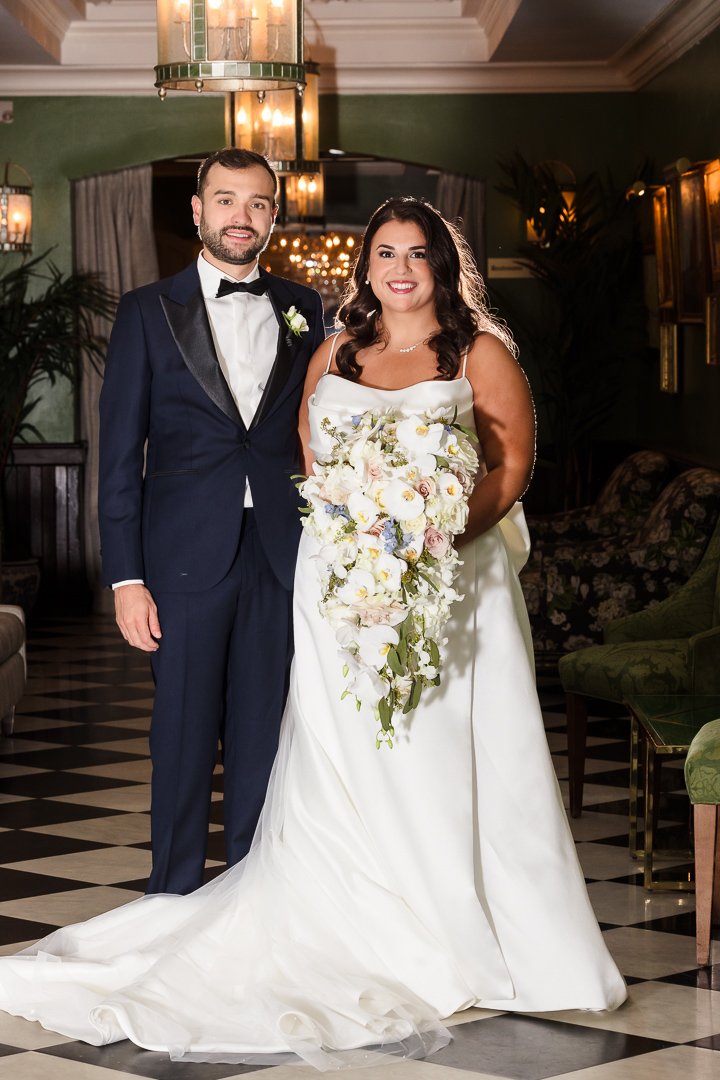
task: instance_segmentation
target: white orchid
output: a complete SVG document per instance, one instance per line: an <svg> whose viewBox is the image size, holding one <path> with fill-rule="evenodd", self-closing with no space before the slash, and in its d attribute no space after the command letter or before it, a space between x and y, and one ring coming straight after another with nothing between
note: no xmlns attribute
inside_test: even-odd
<svg viewBox="0 0 720 1080"><path fill-rule="evenodd" d="M444 433L444 425L440 423L428 423L427 419L414 415L398 423L396 429L398 442L409 451L413 458L420 454L437 452L440 448Z"/></svg>
<svg viewBox="0 0 720 1080"><path fill-rule="evenodd" d="M385 666L390 648L399 643L399 635L396 629L389 625L376 625L368 627L361 627L358 633L358 655L363 662L378 670Z"/></svg>
<svg viewBox="0 0 720 1080"><path fill-rule="evenodd" d="M376 582L373 574L368 571L359 569L353 569L347 575L342 585L337 590L338 599L343 603L349 605L363 602L376 591Z"/></svg>
<svg viewBox="0 0 720 1080"><path fill-rule="evenodd" d="M383 505L388 514L401 521L410 520L421 514L424 509L424 500L409 484L399 479L391 480L383 492Z"/></svg>
<svg viewBox="0 0 720 1080"><path fill-rule="evenodd" d="M380 723L375 745L393 744L393 714L416 708L423 688L438 684L441 661L442 632L453 604L459 597L454 585L460 564L452 539L465 527L468 503L479 461L469 438L448 410L400 418L392 411L373 413L370 409L341 426L329 418L322 420L324 455L314 464L313 473L298 486L310 506L302 525L320 543L316 559L321 587L320 610L334 631L343 662L346 691L354 697L359 708L371 709Z"/></svg>
<svg viewBox="0 0 720 1080"><path fill-rule="evenodd" d="M364 494L357 492L353 492L349 497L347 501L347 506L349 513L352 518L358 525L361 531L365 532L374 525L378 517L378 509L375 503Z"/></svg>

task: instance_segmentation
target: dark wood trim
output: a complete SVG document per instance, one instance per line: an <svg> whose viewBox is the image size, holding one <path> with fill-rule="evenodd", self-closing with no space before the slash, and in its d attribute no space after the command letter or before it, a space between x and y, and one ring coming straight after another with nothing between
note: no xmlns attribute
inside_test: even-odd
<svg viewBox="0 0 720 1080"><path fill-rule="evenodd" d="M3 548L6 555L33 556L40 559L42 576L38 606L39 611L87 610L90 594L86 575L84 551L83 490L86 447L84 443L62 444L39 443L16 445L4 477L5 532Z"/></svg>

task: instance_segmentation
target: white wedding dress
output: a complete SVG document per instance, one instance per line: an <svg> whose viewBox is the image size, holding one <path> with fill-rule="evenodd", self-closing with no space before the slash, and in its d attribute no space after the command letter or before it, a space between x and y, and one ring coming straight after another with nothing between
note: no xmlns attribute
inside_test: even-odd
<svg viewBox="0 0 720 1080"><path fill-rule="evenodd" d="M362 1063L381 1050L419 1056L434 1051L449 1038L440 1020L469 1006L518 1011L615 1008L625 999L625 986L604 944L589 902L548 751L536 694L528 623L517 573L527 553L527 531L519 504L504 521L464 548L459 601L451 617L441 686L427 693L417 712L397 723L395 747L375 749L375 721L341 696L344 684L334 633L320 618L314 539L302 536L295 586L296 653L280 747L258 833L248 858L189 897L149 896L78 925L59 930L16 957L0 958L0 1008L94 1045L129 1038L144 1048L168 1051L175 1059L266 1062L291 1051L322 1069ZM396 392L369 388L330 374L322 377L310 405L314 452L323 453L322 419L347 424L354 413L391 406L405 413L456 406L460 423L473 426L472 389L464 376L452 382L426 381Z"/></svg>

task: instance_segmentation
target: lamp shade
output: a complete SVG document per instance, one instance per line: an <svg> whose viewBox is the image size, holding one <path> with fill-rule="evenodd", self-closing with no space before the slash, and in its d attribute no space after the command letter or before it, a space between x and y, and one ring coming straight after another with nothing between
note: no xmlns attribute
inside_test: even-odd
<svg viewBox="0 0 720 1080"><path fill-rule="evenodd" d="M25 169L15 163L7 162L4 169L3 181L0 187L0 251L7 253L16 252L27 253L32 251L32 185Z"/></svg>
<svg viewBox="0 0 720 1080"><path fill-rule="evenodd" d="M303 0L157 0L158 64L155 69L157 86L162 97L169 90L210 90L214 91L271 90L304 84L303 49Z"/></svg>

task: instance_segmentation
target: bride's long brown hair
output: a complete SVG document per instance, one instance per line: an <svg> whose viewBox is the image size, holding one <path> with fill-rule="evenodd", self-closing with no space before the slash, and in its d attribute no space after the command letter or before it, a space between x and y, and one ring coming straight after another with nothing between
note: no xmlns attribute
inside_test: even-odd
<svg viewBox="0 0 720 1080"><path fill-rule="evenodd" d="M337 368L342 376L357 382L363 370L356 354L382 339L381 307L371 287L366 281L373 238L382 225L392 220L412 222L420 228L426 240L426 257L434 279L435 314L441 329L428 340L428 346L437 354L438 379L452 380L457 376L463 354L470 347L478 333L489 332L498 337L515 356L517 351L508 328L489 313L485 287L469 246L456 227L445 219L429 202L413 197L391 197L374 212L365 231L352 274L345 291L337 316L349 336L337 351Z"/></svg>

